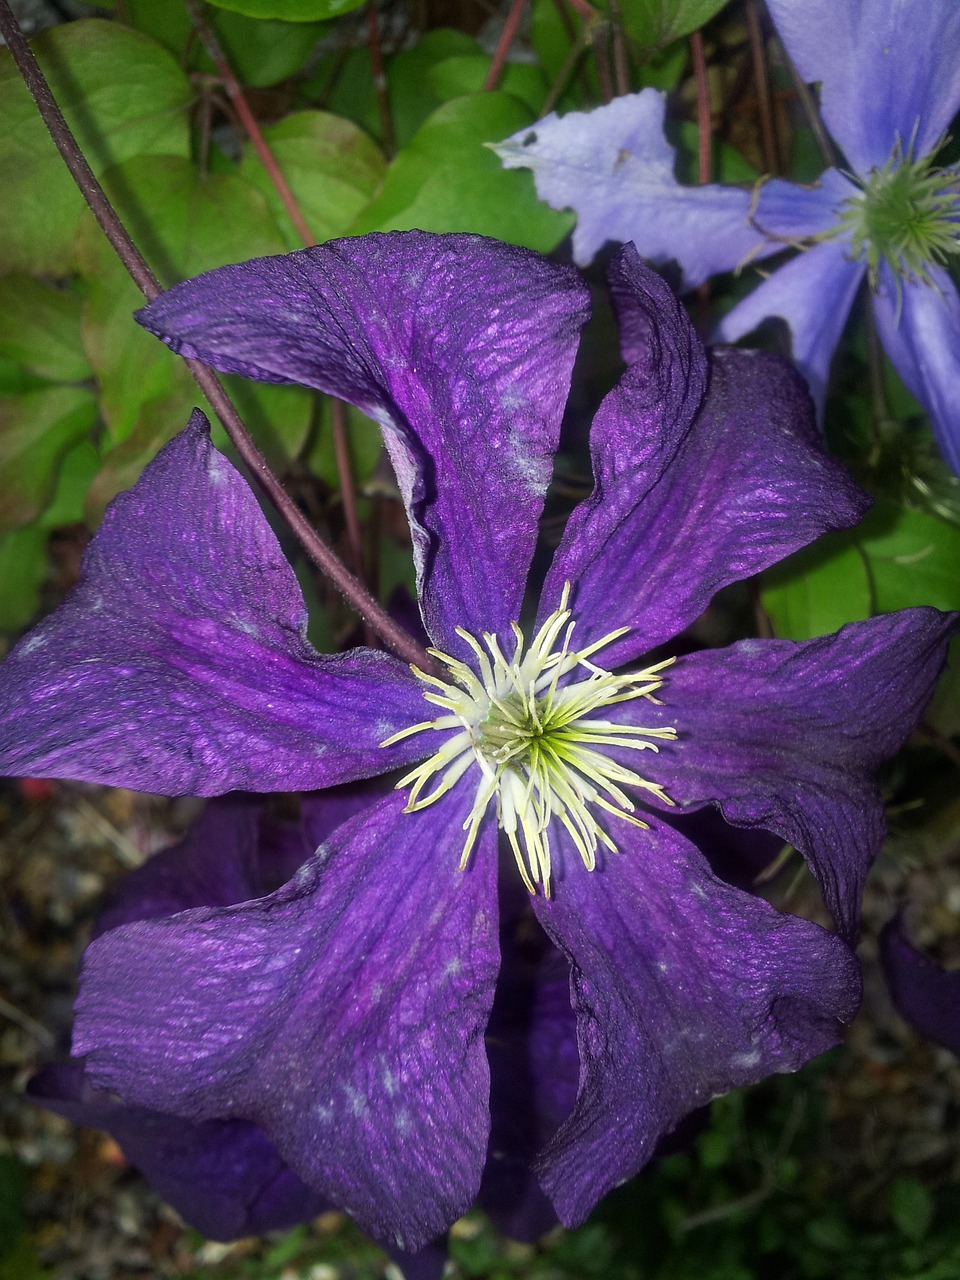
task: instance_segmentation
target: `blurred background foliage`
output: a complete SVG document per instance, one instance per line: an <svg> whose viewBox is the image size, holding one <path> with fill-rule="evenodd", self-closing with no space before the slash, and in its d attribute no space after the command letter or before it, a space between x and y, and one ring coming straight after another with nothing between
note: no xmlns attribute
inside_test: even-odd
<svg viewBox="0 0 960 1280"><path fill-rule="evenodd" d="M289 250L336 236L400 229L477 232L565 257L573 218L538 202L529 172L504 170L488 147L553 110L582 109L649 85L666 92L681 178L696 182L700 128L694 53L703 52L711 131L711 180L751 182L761 172L810 181L821 169L816 142L782 52L758 0L536 0L514 6L483 0L216 0L201 9L182 0L98 0L98 4L24 2L17 8L59 102L123 220L163 285L231 261ZM849 1277L876 1280L955 1280L960 1274L960 1151L954 1138L929 1156L863 1149L870 1120L896 1095L909 1107L937 1081L935 1128L957 1126L960 1076L950 1055L919 1044L886 1007L851 1050L717 1104L699 1139L609 1198L584 1228L527 1247L499 1239L477 1215L456 1226L452 1246L454 1275L656 1280ZM0 51L0 629L12 639L75 581L81 553L104 508L203 402L182 363L130 319L141 300L76 192L7 53ZM960 482L940 461L922 412L882 355L862 309L839 348L827 412L827 442L877 499L859 528L828 536L750 585L724 595L704 624L706 639L757 632L804 640L870 614L921 603L960 609ZM372 423L298 388L257 385L226 379L259 445L315 524L384 599L411 574L402 511ZM886 773L894 836L867 901L868 928L881 924L905 890L928 903L919 934L942 960L956 960L960 897L939 917L933 908L960 890L955 735L960 728L960 675L948 675L912 747ZM384 1257L336 1216L274 1240L212 1247L181 1231L146 1271L107 1268L103 1275L354 1278L384 1275ZM0 1160L0 1280L102 1273L45 1269L50 1250L29 1224L31 1154L12 1143ZM580 361L583 384L556 473L559 504L589 486L583 426L618 370L612 332L603 316ZM334 649L355 637L355 621L305 566L301 572L318 646ZM688 299L698 328L744 293L748 281L724 276ZM31 796L14 795L1 816L29 825ZM792 866L773 896L803 911ZM504 18L516 7L518 33L503 45Z"/></svg>

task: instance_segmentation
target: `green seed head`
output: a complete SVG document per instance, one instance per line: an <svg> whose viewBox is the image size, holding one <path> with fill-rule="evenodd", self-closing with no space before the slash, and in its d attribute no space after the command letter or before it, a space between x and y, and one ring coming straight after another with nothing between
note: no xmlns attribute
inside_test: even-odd
<svg viewBox="0 0 960 1280"><path fill-rule="evenodd" d="M880 264L885 261L899 284L904 280L933 285L930 266L945 266L960 255L960 171L956 168L936 168L933 153L915 162L898 142L884 167L875 171L861 184L862 192L843 203L839 232L849 237L855 257L866 262L871 288L878 285Z"/></svg>

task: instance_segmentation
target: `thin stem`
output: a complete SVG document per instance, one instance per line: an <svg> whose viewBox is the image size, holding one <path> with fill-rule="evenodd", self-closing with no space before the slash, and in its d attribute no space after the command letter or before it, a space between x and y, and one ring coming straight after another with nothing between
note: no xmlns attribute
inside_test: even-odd
<svg viewBox="0 0 960 1280"><path fill-rule="evenodd" d="M484 91L491 91L496 87L504 66L507 55L518 30L522 13L526 0L513 0L511 8L505 21L483 86Z"/></svg>
<svg viewBox="0 0 960 1280"><path fill-rule="evenodd" d="M825 128L809 88L802 78L784 48L783 56L792 79L797 98L800 103L803 114L813 134L824 163L829 167L836 165L837 155L831 139Z"/></svg>
<svg viewBox="0 0 960 1280"><path fill-rule="evenodd" d="M395 140L388 93L388 88L382 54L379 25L377 15L375 0L368 0L367 11L367 19L370 57L385 155L389 159L393 157L395 150Z"/></svg>
<svg viewBox="0 0 960 1280"><path fill-rule="evenodd" d="M613 17L612 37L613 45L613 61L617 96L624 96L630 93L630 78L625 36L618 5L612 0L611 10Z"/></svg>
<svg viewBox="0 0 960 1280"><path fill-rule="evenodd" d="M405 660L431 670L434 664L423 648L382 609L313 529L270 470L215 374L197 361L187 360L186 364L221 421L234 446L252 476L279 511L310 559L336 586L362 618L370 624L388 647ZM64 161L117 255L148 301L162 293L160 285L130 237L97 181L54 99L45 78L17 24L7 0L0 0L0 31Z"/></svg>
<svg viewBox="0 0 960 1280"><path fill-rule="evenodd" d="M243 91L215 34L205 20L199 0L185 0L185 4L196 32L216 66L218 74L243 129L253 145L299 236L307 248L317 243L295 198L250 109ZM342 407L338 401L332 401L334 451L345 515L353 569L359 581L364 581L353 481L346 441ZM372 642L372 633L366 639Z"/></svg>
<svg viewBox="0 0 960 1280"><path fill-rule="evenodd" d="M698 130L698 183L702 185L710 182L712 161L711 130L712 126L706 58L702 33L698 31L691 34L690 41L696 91ZM708 326L711 294L709 281L704 281L696 288L699 329L705 332Z"/></svg>
<svg viewBox="0 0 960 1280"><path fill-rule="evenodd" d="M361 534L354 489L352 483L345 485L341 484L341 492L348 543L354 570L359 578L363 579L363 555ZM351 477L351 470L343 402L331 396L330 403L333 445L338 473L342 481L344 476Z"/></svg>
<svg viewBox="0 0 960 1280"><path fill-rule="evenodd" d="M544 116L552 111L564 91L573 72L586 47L586 29L581 27L580 31L573 37L573 42L565 58L554 84L549 91L543 105L542 110Z"/></svg>
<svg viewBox="0 0 960 1280"><path fill-rule="evenodd" d="M758 100L762 148L765 170L772 175L779 171L779 155L765 55L764 41L757 0L747 0L746 13L753 70Z"/></svg>
<svg viewBox="0 0 960 1280"><path fill-rule="evenodd" d="M206 21L199 0L183 0L192 25L216 67L219 78L231 101L244 130L247 134L300 237L307 246L317 244L293 195L261 131L215 33Z"/></svg>

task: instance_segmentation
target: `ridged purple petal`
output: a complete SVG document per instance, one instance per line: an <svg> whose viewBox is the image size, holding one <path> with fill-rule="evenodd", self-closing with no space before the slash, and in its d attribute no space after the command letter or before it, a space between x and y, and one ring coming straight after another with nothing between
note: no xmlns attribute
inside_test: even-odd
<svg viewBox="0 0 960 1280"><path fill-rule="evenodd" d="M383 738L424 717L419 686L405 665L384 653L363 649L321 657L306 640L306 611L296 579L248 485L210 442L206 418L195 412L187 429L162 449L134 487L113 501L85 556L80 581L61 606L22 640L0 667L0 774L64 777L166 794L211 795L234 789L257 791L311 789L387 771L431 749L420 740L381 750Z"/></svg>
<svg viewBox="0 0 960 1280"><path fill-rule="evenodd" d="M727 822L776 832L802 852L818 880L825 901L844 937L856 938L863 882L886 831L876 777L879 764L897 751L920 718L943 667L950 638L958 630L958 616L919 607L851 624L834 635L799 643L775 640L747 640L723 649L700 651L681 658L667 672L658 707L642 700L614 710L610 718L677 726L677 742L661 741L658 754L645 753L636 767L647 777L663 785L673 801L685 809L718 802Z"/></svg>
<svg viewBox="0 0 960 1280"><path fill-rule="evenodd" d="M787 324L790 334L790 355L805 377L816 407L818 417L822 417L832 358L865 272L864 264L850 260L848 243L838 240L818 244L781 266L755 288L720 321L713 335L717 341L734 342L750 333L766 320L780 318Z"/></svg>
<svg viewBox="0 0 960 1280"><path fill-rule="evenodd" d="M402 814L403 796L394 795L339 829L292 881L268 898L231 908L203 909L115 929L92 944L86 955L77 1010L74 1052L86 1054L91 1078L131 1103L177 1114L193 1121L230 1118L255 1122L301 1179L376 1236L413 1250L429 1243L471 1205L479 1185L489 1132L488 1070L483 1041L498 968L494 834L487 826L465 874L457 870L465 806L452 795L419 813Z"/></svg>
<svg viewBox="0 0 960 1280"><path fill-rule="evenodd" d="M600 407L590 436L596 489L572 514L545 584L541 614L554 608L565 580L573 584L572 607L577 620L576 642L582 645L621 625L632 631L601 652L605 668L624 664L677 635L701 613L721 587L759 572L828 530L854 524L868 502L841 467L821 451L808 396L798 376L785 362L761 352L716 352L707 372L704 354L683 311L665 284L627 249L614 268L614 293L631 367Z"/></svg>
<svg viewBox="0 0 960 1280"><path fill-rule="evenodd" d="M564 1223L577 1226L607 1191L638 1171L650 1158L659 1139L689 1113L715 1096L775 1073L792 1071L837 1041L840 1024L853 1018L859 1001L859 972L853 955L839 939L807 921L779 914L765 902L715 879L699 852L675 831L653 820L648 831L617 824L618 854L604 854L603 867L587 874L569 848L553 899L536 898L535 909L545 929L570 960L574 1006L578 1017L581 1076L576 1108L543 1152L539 1177Z"/></svg>
<svg viewBox="0 0 960 1280"><path fill-rule="evenodd" d="M354 403L382 425L411 523L423 615L428 632L441 647L462 650L454 626L499 631L518 617L581 328L588 314L588 293L576 273L527 251L475 236L411 232L343 239L297 253L224 267L178 286L138 313L138 320L182 354L258 379L302 383Z"/></svg>

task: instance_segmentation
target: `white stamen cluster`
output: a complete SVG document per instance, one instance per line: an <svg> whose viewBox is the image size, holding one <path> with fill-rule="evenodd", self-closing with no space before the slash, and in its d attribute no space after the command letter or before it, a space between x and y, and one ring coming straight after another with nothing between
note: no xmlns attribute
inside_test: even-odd
<svg viewBox="0 0 960 1280"><path fill-rule="evenodd" d="M640 698L658 702L654 695L664 682L659 674L673 659L619 676L595 665L590 658L630 629L618 628L580 651L570 648L575 624L568 606L570 583L565 584L559 608L547 618L526 650L519 625L511 624L516 643L511 659L504 656L496 636L485 632L481 642L461 628L455 629L476 655L476 669L440 650L429 650L449 671L450 683L413 667L415 675L428 687L423 697L446 713L392 735L383 747L425 730L449 730L452 734L435 754L405 775L397 787L411 786L406 812L427 808L455 786L474 765L478 770L475 798L464 828L466 837L459 865L465 868L489 803L495 799L498 824L507 835L526 888L533 894L537 883L550 895L551 862L550 825L555 817L567 830L588 870L594 870L599 844L616 853L617 846L597 820L594 807L642 828L648 825L634 816L635 805L621 787L625 785L645 790L670 805L663 788L612 759L602 747L659 750L653 739L676 739L676 729L627 726L593 717L600 708ZM566 683L565 678L578 667L588 674L582 680Z"/></svg>

